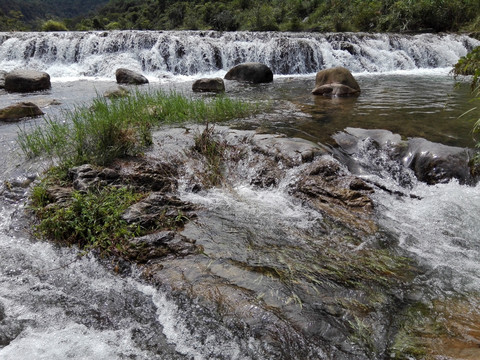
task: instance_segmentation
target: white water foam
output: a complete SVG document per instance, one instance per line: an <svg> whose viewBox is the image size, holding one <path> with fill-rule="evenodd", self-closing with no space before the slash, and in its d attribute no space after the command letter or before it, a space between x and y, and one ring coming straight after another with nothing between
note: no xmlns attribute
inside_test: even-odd
<svg viewBox="0 0 480 360"><path fill-rule="evenodd" d="M437 279L443 290L452 290L462 293L466 291L480 291L480 185L473 187L460 185L455 180L449 183L430 186L420 183L411 191L422 199L418 200L404 197L396 197L377 191L375 198L378 204L377 210L381 225L395 234L399 240L399 246L411 253L431 270L431 276Z"/></svg>
<svg viewBox="0 0 480 360"><path fill-rule="evenodd" d="M260 62L269 66L275 74L312 74L322 69L337 66L345 66L353 72L389 72L450 67L471 48L480 45L479 41L464 35L448 35L426 34L416 35L333 33L329 34L309 33L268 33L240 32L228 33L172 31L168 32L142 31L114 31L108 32L26 33L0 33L0 68L8 71L17 68L31 68L46 71L54 78L113 78L116 68L125 67L141 72L154 82L173 76L215 75L221 73L242 62Z"/></svg>

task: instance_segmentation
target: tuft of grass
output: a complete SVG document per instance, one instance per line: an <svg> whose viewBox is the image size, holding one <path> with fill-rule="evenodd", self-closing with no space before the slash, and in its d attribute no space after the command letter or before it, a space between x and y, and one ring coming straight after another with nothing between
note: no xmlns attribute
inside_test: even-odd
<svg viewBox="0 0 480 360"><path fill-rule="evenodd" d="M208 99L195 99L173 92L168 93L157 91L149 93L138 92L128 97L109 100L98 96L90 107L83 106L64 112L60 118L45 118L45 125L36 127L32 132L20 129L18 140L20 147L26 156L31 158L45 156L58 160L60 164L79 165L86 163L105 165L120 157L140 155L144 149L152 143L151 131L153 127L168 124L190 122L194 123L219 122L249 116L259 111L259 106L221 96Z"/></svg>
<svg viewBox="0 0 480 360"><path fill-rule="evenodd" d="M97 249L102 253L111 253L124 254L128 248L128 239L140 234L140 229L127 224L121 217L124 211L131 205L141 199L142 194L136 193L126 187L116 187L110 186L86 192L72 191L71 195L65 202L55 202L51 197L46 183L41 183L32 190L32 208L40 222L35 226L38 234L49 238L59 243L78 246L82 249Z"/></svg>
<svg viewBox="0 0 480 360"><path fill-rule="evenodd" d="M211 126L207 123L206 127L203 132L194 137L194 150L200 154L203 155L206 161L206 167L205 172L203 175L205 184L209 186L217 186L223 181L223 174L222 167L226 145L215 138L214 126Z"/></svg>

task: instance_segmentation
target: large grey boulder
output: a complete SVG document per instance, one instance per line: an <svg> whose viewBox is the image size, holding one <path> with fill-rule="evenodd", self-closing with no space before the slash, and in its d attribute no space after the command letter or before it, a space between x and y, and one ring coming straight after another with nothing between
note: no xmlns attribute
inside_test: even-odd
<svg viewBox="0 0 480 360"><path fill-rule="evenodd" d="M227 80L235 80L244 82L261 83L268 83L273 81L273 73L271 69L267 66L260 63L253 62L247 63L240 64L234 67L228 71L224 78Z"/></svg>
<svg viewBox="0 0 480 360"><path fill-rule="evenodd" d="M334 67L336 68L326 69L317 73L315 87L312 92L314 95L335 96L345 96L358 95L360 92L360 88L357 82L349 70L343 67Z"/></svg>
<svg viewBox="0 0 480 360"><path fill-rule="evenodd" d="M5 77L5 90L9 92L31 92L49 89L51 88L50 76L46 72L42 72L33 70L15 70L8 73Z"/></svg>
<svg viewBox="0 0 480 360"><path fill-rule="evenodd" d="M20 102L22 103L15 104L2 109L0 109L0 120L7 121L17 121L23 118L40 116L44 114L40 108L35 104L31 102Z"/></svg>
<svg viewBox="0 0 480 360"><path fill-rule="evenodd" d="M432 142L422 138L413 138L406 140L402 140L400 135L391 133L390 131L377 129L369 130L354 128L346 128L344 132L337 133L333 137L346 155L343 161L352 173L362 174L366 173L379 175L379 177L392 179L403 187L411 187L414 182L415 178L430 185L449 182L454 178L462 184L475 184L479 178L472 167L473 150L464 148L449 146ZM336 155L342 158L342 153Z"/></svg>
<svg viewBox="0 0 480 360"><path fill-rule="evenodd" d="M223 79L219 78L203 78L195 81L192 86L192 90L195 92L211 92L220 93L225 91L225 85Z"/></svg>
<svg viewBox="0 0 480 360"><path fill-rule="evenodd" d="M147 78L140 74L131 70L123 68L118 68L120 69L117 69L115 74L117 83L122 84L138 85L145 84L149 82Z"/></svg>

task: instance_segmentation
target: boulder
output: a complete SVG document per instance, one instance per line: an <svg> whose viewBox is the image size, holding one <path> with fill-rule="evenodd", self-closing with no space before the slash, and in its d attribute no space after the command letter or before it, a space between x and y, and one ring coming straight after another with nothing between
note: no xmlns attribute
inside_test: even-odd
<svg viewBox="0 0 480 360"><path fill-rule="evenodd" d="M5 86L5 78L7 74L7 72L2 70L0 70L0 89L3 89Z"/></svg>
<svg viewBox="0 0 480 360"><path fill-rule="evenodd" d="M118 68L120 69L117 69L115 74L117 83L121 84L125 84L138 85L145 84L149 82L147 78L140 74L131 70L123 68Z"/></svg>
<svg viewBox="0 0 480 360"><path fill-rule="evenodd" d="M129 90L121 86L116 87L118 88L108 90L104 92L104 97L109 98L117 98L126 97L130 95L130 94Z"/></svg>
<svg viewBox="0 0 480 360"><path fill-rule="evenodd" d="M195 81L192 86L192 90L195 92L213 92L217 93L224 92L225 90L225 85L223 79L219 78L203 78Z"/></svg>
<svg viewBox="0 0 480 360"><path fill-rule="evenodd" d="M20 102L22 103L15 104L2 109L0 109L0 120L7 121L15 121L19 120L23 118L40 116L44 114L38 106L33 103L29 102Z"/></svg>
<svg viewBox="0 0 480 360"><path fill-rule="evenodd" d="M472 159L475 155L473 150L464 148L449 146L432 142L422 138L413 138L403 141L399 135L386 130L369 130L353 128L346 128L345 132L337 133L333 137L342 150L343 154L336 154L348 167L352 173L361 174L368 173L393 180L403 187L412 187L416 179L430 185L448 182L455 178L460 184L477 184L478 176L472 168Z"/></svg>
<svg viewBox="0 0 480 360"><path fill-rule="evenodd" d="M334 68L323 70L317 73L315 87L311 94L317 95L332 96L345 96L358 95L360 92L360 87L355 79L348 69L341 67Z"/></svg>
<svg viewBox="0 0 480 360"><path fill-rule="evenodd" d="M259 63L255 63L246 63L240 64L234 67L228 71L224 78L227 80L235 80L244 82L261 83L268 83L273 81L273 73L271 69L267 66L263 64Z"/></svg>
<svg viewBox="0 0 480 360"><path fill-rule="evenodd" d="M9 92L31 92L49 89L51 88L50 76L46 72L42 72L31 70L16 70L8 73L5 77L5 90Z"/></svg>
<svg viewBox="0 0 480 360"><path fill-rule="evenodd" d="M413 170L417 178L421 181L431 185L439 183L446 183L453 179L457 179L462 184L468 184L472 185L477 182L477 178L472 173L471 164L471 160L474 156L473 151L469 149L444 145L438 143L434 143L422 138L413 138L408 141L408 147L404 148L398 154L398 160L402 161L403 165Z"/></svg>

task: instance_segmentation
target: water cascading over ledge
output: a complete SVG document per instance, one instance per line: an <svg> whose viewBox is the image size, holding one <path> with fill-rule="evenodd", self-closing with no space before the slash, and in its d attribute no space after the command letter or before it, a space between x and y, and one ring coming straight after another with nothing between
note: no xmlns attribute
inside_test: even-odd
<svg viewBox="0 0 480 360"><path fill-rule="evenodd" d="M474 47L480 45L479 41L465 35L447 34L423 34L415 35L348 33L308 33L240 32L224 33L208 31L114 31L110 32L21 33L0 33L0 69L8 71L17 68L31 68L49 72L54 77L112 77L116 68L125 67L135 69L153 77L161 77L167 75L186 75L191 76L227 70L237 64L252 61L264 63L270 67L275 74L309 74L332 66L344 66L355 72L379 72L450 67L461 57Z"/></svg>

